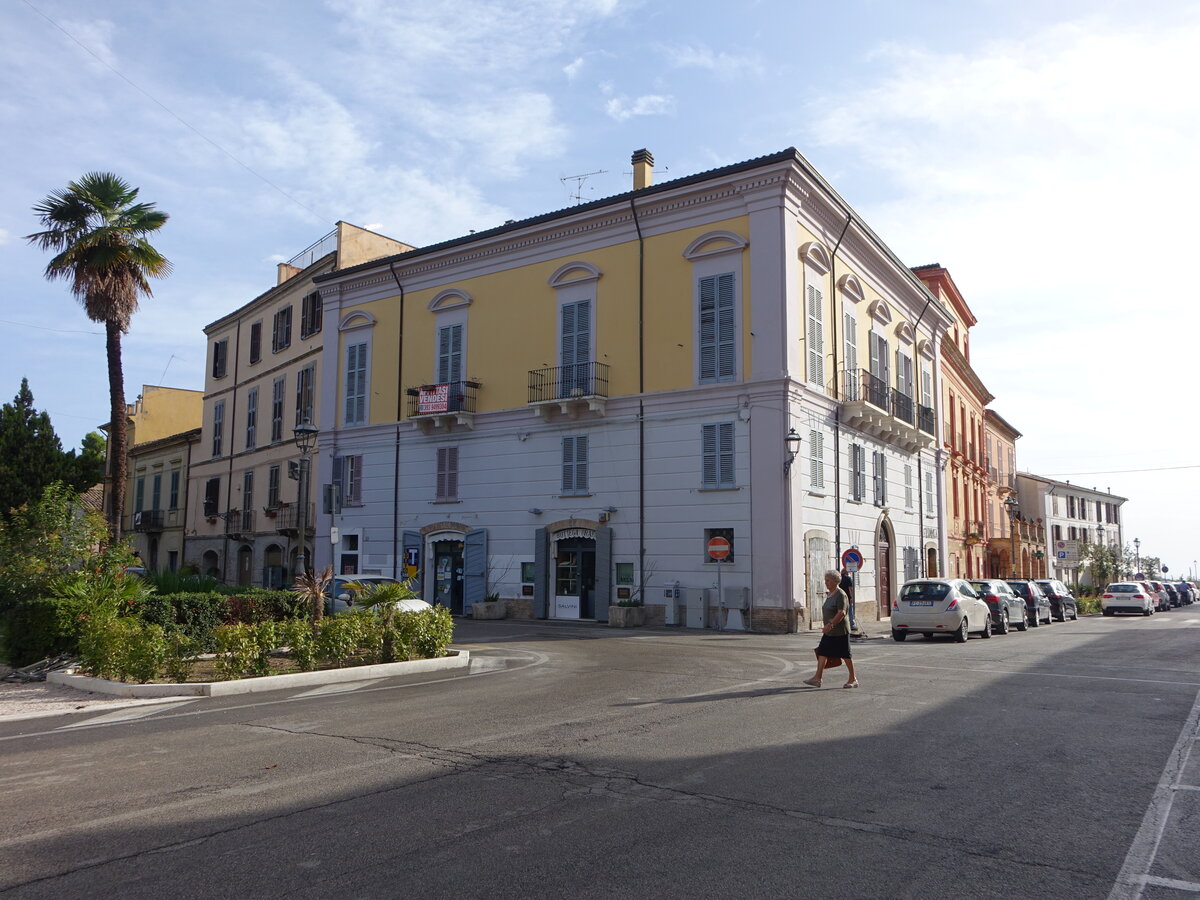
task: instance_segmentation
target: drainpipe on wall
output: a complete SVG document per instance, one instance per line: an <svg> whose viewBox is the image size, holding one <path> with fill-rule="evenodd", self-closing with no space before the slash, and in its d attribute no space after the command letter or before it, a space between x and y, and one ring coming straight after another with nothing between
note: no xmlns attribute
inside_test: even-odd
<svg viewBox="0 0 1200 900"><path fill-rule="evenodd" d="M235 332L235 338L231 408L229 415L223 422L223 430L228 432L229 440L229 457L225 512L226 516L221 519L224 525L222 564L222 580L228 585L228 564L229 550L228 517L232 495L234 454L233 450L236 416L236 407L240 353L240 337L242 322L239 318Z"/></svg>
<svg viewBox="0 0 1200 900"><path fill-rule="evenodd" d="M839 399L834 412L835 497L835 561L839 563L842 551L841 542L841 488L840 419L841 410L840 389L837 378L839 355L838 326L840 321L840 312L838 308L836 282L836 254L853 219L852 214L843 210L847 217L841 233L832 251L830 276L831 290L831 317L832 329L831 340L833 347L833 368L835 392ZM812 631L813 616L810 608L809 627Z"/></svg>
<svg viewBox="0 0 1200 900"><path fill-rule="evenodd" d="M646 599L645 557L645 465L644 366L645 341L644 322L644 289L645 245L634 201L631 196L630 205L639 246L638 299L638 445L639 460L638 481L639 500L638 505L638 572L639 596L644 606ZM638 151L634 156L635 165L639 162L638 155L647 151Z"/></svg>
<svg viewBox="0 0 1200 900"><path fill-rule="evenodd" d="M402 375L405 298L404 288L394 268L394 263L389 263L389 268L399 289L399 317L397 359L397 397L394 457L394 477L392 529L392 540L393 578L399 581L399 485L400 463L400 425L403 413L403 380Z"/></svg>

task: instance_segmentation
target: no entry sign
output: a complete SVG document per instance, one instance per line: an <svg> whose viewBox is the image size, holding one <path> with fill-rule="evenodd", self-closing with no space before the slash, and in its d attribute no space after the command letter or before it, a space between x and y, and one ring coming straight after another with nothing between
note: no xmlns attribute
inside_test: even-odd
<svg viewBox="0 0 1200 900"><path fill-rule="evenodd" d="M728 539L720 536L715 536L710 539L707 544L707 551L710 558L716 561L723 561L730 555L731 549L731 545Z"/></svg>

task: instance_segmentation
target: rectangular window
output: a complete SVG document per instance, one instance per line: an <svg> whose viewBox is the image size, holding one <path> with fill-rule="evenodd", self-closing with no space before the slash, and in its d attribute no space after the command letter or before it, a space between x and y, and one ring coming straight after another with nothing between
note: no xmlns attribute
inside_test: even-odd
<svg viewBox="0 0 1200 900"><path fill-rule="evenodd" d="M925 514L931 516L935 513L935 503L934 474L931 472L925 472Z"/></svg>
<svg viewBox="0 0 1200 900"><path fill-rule="evenodd" d="M1056 524L1052 526L1052 532L1053 540L1058 541L1062 540L1062 529L1061 525Z"/></svg>
<svg viewBox="0 0 1200 900"><path fill-rule="evenodd" d="M824 387L824 356L822 302L822 292L810 283L806 288L806 311L807 377L809 383Z"/></svg>
<svg viewBox="0 0 1200 900"><path fill-rule="evenodd" d="M588 474L588 436L581 435L562 437L561 491L565 495L589 493Z"/></svg>
<svg viewBox="0 0 1200 900"><path fill-rule="evenodd" d="M314 382L315 366L309 366L297 372L296 409L295 424L313 423L314 405Z"/></svg>
<svg viewBox="0 0 1200 900"><path fill-rule="evenodd" d="M135 484L135 491L134 512L142 512L144 508L145 482L145 477L137 477Z"/></svg>
<svg viewBox="0 0 1200 900"><path fill-rule="evenodd" d="M437 383L442 384L452 384L462 380L462 359L463 325L459 323L438 328L438 344ZM564 366L568 364L566 357L567 333L564 327ZM572 359L572 362L588 362L590 357L580 360ZM564 308L564 326L567 320ZM588 315L585 310L583 318L587 319ZM574 353L574 344L572 344L572 353Z"/></svg>
<svg viewBox="0 0 1200 900"><path fill-rule="evenodd" d="M322 328L322 320L321 297L319 292L314 291L305 297L301 303L301 322L300 337L303 339L320 332Z"/></svg>
<svg viewBox="0 0 1200 900"><path fill-rule="evenodd" d="M205 485L205 489L203 503L203 512L206 518L213 518L217 516L218 512L220 481L219 477L207 479Z"/></svg>
<svg viewBox="0 0 1200 900"><path fill-rule="evenodd" d="M282 439L285 387L285 376L275 380L273 384L271 434L271 442L277 442Z"/></svg>
<svg viewBox="0 0 1200 900"><path fill-rule="evenodd" d="M173 510L178 509L178 505L180 485L181 474L180 470L172 470L170 478L168 509Z"/></svg>
<svg viewBox="0 0 1200 900"><path fill-rule="evenodd" d="M734 273L720 274L699 279L699 379L701 383L735 380L736 376L736 330L734 292Z"/></svg>
<svg viewBox="0 0 1200 900"><path fill-rule="evenodd" d="M905 508L909 510L913 509L913 480L912 482L913 471L911 465L904 465Z"/></svg>
<svg viewBox="0 0 1200 900"><path fill-rule="evenodd" d="M849 494L853 501L862 501L865 496L865 448L861 445L851 443L850 448L851 461Z"/></svg>
<svg viewBox="0 0 1200 900"><path fill-rule="evenodd" d="M281 468L280 464L275 464L268 467L267 508L274 509L280 507L280 486Z"/></svg>
<svg viewBox="0 0 1200 900"><path fill-rule="evenodd" d="M157 473L152 477L151 506L151 510L161 510L161 501L162 477L161 473Z"/></svg>
<svg viewBox="0 0 1200 900"><path fill-rule="evenodd" d="M591 300L562 304L560 311L560 362L562 374L560 381L560 396L579 396L594 394L594 388L590 380L592 353L591 328ZM452 343L448 349L452 363L454 359Z"/></svg>
<svg viewBox="0 0 1200 900"><path fill-rule="evenodd" d="M290 305L279 310L274 314L272 348L273 352L277 353L289 347L291 342L292 308Z"/></svg>
<svg viewBox="0 0 1200 900"><path fill-rule="evenodd" d="M887 504L887 484L886 477L887 463L885 453L876 450L873 454L873 495L874 505L882 507Z"/></svg>
<svg viewBox="0 0 1200 900"><path fill-rule="evenodd" d="M810 489L817 491L823 491L825 487L824 470L824 461L823 432L811 429L809 438L810 460Z"/></svg>
<svg viewBox="0 0 1200 900"><path fill-rule="evenodd" d="M1070 526L1068 529L1068 535L1070 540L1077 540L1077 528L1074 526Z"/></svg>
<svg viewBox="0 0 1200 900"><path fill-rule="evenodd" d="M913 358L897 349L896 355L897 363L897 388L901 394L910 398L914 397L915 385L913 379Z"/></svg>
<svg viewBox="0 0 1200 900"><path fill-rule="evenodd" d="M856 317L851 313L844 313L843 319L844 343L844 368L845 374L843 391L845 400L858 400L857 379L858 360L857 355L857 336Z"/></svg>
<svg viewBox="0 0 1200 900"><path fill-rule="evenodd" d="M253 364L261 361L262 334L262 322L256 322L251 324L250 328L249 345L249 363Z"/></svg>
<svg viewBox="0 0 1200 900"><path fill-rule="evenodd" d="M342 504L348 506L362 506L362 459L361 455L341 456L338 474L338 479L341 489Z"/></svg>
<svg viewBox="0 0 1200 900"><path fill-rule="evenodd" d="M227 364L228 342L227 338L213 343L212 374L212 378L223 378L227 373Z"/></svg>
<svg viewBox="0 0 1200 900"><path fill-rule="evenodd" d="M212 456L217 457L222 454L224 409L224 400L215 401L213 412Z"/></svg>
<svg viewBox="0 0 1200 900"><path fill-rule="evenodd" d="M1079 518L1086 520L1088 517L1088 501L1084 498L1079 498Z"/></svg>
<svg viewBox="0 0 1200 900"><path fill-rule="evenodd" d="M921 375L921 404L926 407L932 409L934 405L933 400L932 373L928 369L922 368Z"/></svg>
<svg viewBox="0 0 1200 900"><path fill-rule="evenodd" d="M1068 510L1067 514L1068 518L1076 518L1076 500L1074 496L1069 496L1067 506Z"/></svg>
<svg viewBox="0 0 1200 900"><path fill-rule="evenodd" d="M366 422L367 343L348 344L346 348L346 358L344 392L344 425L360 425Z"/></svg>
<svg viewBox="0 0 1200 900"><path fill-rule="evenodd" d="M252 520L251 516L245 514L253 510L254 480L254 470L246 470L243 474L242 501L243 521L248 522Z"/></svg>
<svg viewBox="0 0 1200 900"><path fill-rule="evenodd" d="M458 500L458 447L439 447L437 451L436 500L440 502L454 501ZM564 494L567 492L564 486Z"/></svg>
<svg viewBox="0 0 1200 900"><path fill-rule="evenodd" d="M870 357L869 362L871 374L883 382L884 387L890 386L889 342L879 333L872 331L869 335L869 343Z"/></svg>
<svg viewBox="0 0 1200 900"><path fill-rule="evenodd" d="M255 449L256 443L257 408L258 402L258 389L257 387L250 390L247 395L245 449L250 450Z"/></svg>
<svg viewBox="0 0 1200 900"><path fill-rule="evenodd" d="M707 489L735 488L734 423L718 423L702 425L702 487Z"/></svg>

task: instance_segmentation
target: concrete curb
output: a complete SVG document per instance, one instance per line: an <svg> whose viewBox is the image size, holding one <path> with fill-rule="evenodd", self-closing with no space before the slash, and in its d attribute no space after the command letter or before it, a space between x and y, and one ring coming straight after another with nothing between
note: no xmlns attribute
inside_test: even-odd
<svg viewBox="0 0 1200 900"><path fill-rule="evenodd" d="M218 682L177 684L130 684L77 675L55 672L47 675L47 681L84 691L134 698L177 697L215 697L280 690L289 688L352 682L468 667L471 654L466 650L449 650L447 657L308 672L304 672Z"/></svg>

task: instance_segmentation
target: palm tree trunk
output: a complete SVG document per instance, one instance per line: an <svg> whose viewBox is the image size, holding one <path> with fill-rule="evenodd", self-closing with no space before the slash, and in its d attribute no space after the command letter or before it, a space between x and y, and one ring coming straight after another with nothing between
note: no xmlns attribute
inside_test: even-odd
<svg viewBox="0 0 1200 900"><path fill-rule="evenodd" d="M119 541L122 536L127 474L127 447L126 409L121 354L121 329L119 324L110 318L105 322L108 371L110 391L110 449L109 470L111 474L110 488L109 529L113 542Z"/></svg>

